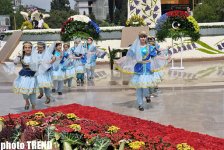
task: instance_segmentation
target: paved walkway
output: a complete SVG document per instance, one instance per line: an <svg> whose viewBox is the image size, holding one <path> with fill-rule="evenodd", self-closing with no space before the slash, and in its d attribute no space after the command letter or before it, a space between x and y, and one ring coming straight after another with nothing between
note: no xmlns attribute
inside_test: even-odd
<svg viewBox="0 0 224 150"><path fill-rule="evenodd" d="M37 101L37 108L39 109L67 104L76 103L84 105L94 106L103 109L123 114L157 122L167 125L171 125L188 130L207 134L218 137L224 138L224 65L222 61L214 61L211 62L184 63L185 70L181 71L171 71L165 70L166 74L164 82L160 85L161 93L159 97L153 98L151 104L145 104L146 108L144 112L140 112L136 107L135 94L135 90L128 87L129 75L124 75L117 71L109 71L109 65L97 65L95 82L88 82L82 87L78 87L74 86L71 90L65 88L63 96L54 95L56 100L48 105L44 104L45 99L43 98ZM21 95L12 94L12 83L16 76L17 75L7 75L3 70L1 65L0 67L0 115L5 115L9 113L19 113L24 111L24 103Z"/></svg>

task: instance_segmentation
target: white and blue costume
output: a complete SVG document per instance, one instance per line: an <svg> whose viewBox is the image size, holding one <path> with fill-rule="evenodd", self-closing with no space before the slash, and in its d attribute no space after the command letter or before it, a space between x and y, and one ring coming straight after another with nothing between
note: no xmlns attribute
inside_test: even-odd
<svg viewBox="0 0 224 150"><path fill-rule="evenodd" d="M61 52L55 50L54 49L53 54L56 59L56 60L53 64L52 79L53 79L54 89L58 92L62 92L63 88L64 81L65 77L65 72L66 68L63 65L65 58L66 57L62 57L61 59L61 54L62 56Z"/></svg>
<svg viewBox="0 0 224 150"><path fill-rule="evenodd" d="M45 49L45 43L40 42L39 44L43 46L44 47L44 51L41 53L37 52L39 51L37 50L36 49L34 54L32 54L32 62L34 62L36 64L37 68L36 74L37 76L37 81L40 92L40 96L37 98L41 98L43 95L44 92L45 94L45 95L48 100L48 102L51 98L51 88L53 87L53 83L51 75L52 75L52 67L50 63L52 59L53 56L51 51L49 49Z"/></svg>
<svg viewBox="0 0 224 150"><path fill-rule="evenodd" d="M68 83L68 87L71 87L72 85L72 80L75 76L75 71L74 60L70 58L71 52L70 50L66 50L68 51L64 51L64 56L63 56L65 60L63 65L63 69L65 69L65 83Z"/></svg>
<svg viewBox="0 0 224 150"><path fill-rule="evenodd" d="M37 77L38 87L41 88L52 88L53 86L52 78L51 76L52 72L51 71L52 67L50 65L49 68L43 71L37 72ZM37 55L40 63L46 63L50 63L50 59L49 62L40 62L43 60L44 54L44 53L39 54L39 52ZM41 67L42 64L40 64L39 68L40 67Z"/></svg>
<svg viewBox="0 0 224 150"><path fill-rule="evenodd" d="M91 45L87 44L87 61L85 66L86 68L87 74L87 78L89 79L93 79L94 77L94 72L96 65L96 61L97 57L96 52L96 46L92 43Z"/></svg>
<svg viewBox="0 0 224 150"><path fill-rule="evenodd" d="M128 51L126 57L124 61L122 60L123 61L119 64L119 68L126 73L133 73L133 75L129 83L130 86L136 88L136 94L137 102L139 107L143 107L143 98L147 96L148 96L149 92L148 88L150 87L154 87L156 84L156 79L151 69L151 65L150 61L152 57L155 57L157 53L156 52L153 48L152 52L151 50L147 44L143 46L140 45L140 41L138 37Z"/></svg>
<svg viewBox="0 0 224 150"><path fill-rule="evenodd" d="M73 46L75 47L71 48L71 53L74 58L74 63L76 75L77 81L78 84L82 83L83 85L84 81L85 66L86 62L86 53L85 49L82 44L81 42L78 46Z"/></svg>
<svg viewBox="0 0 224 150"><path fill-rule="evenodd" d="M28 100L29 99L32 105L35 105L36 103L36 94L38 91L37 80L35 76L35 74L36 72L30 69L31 61L31 56L29 56L25 55L23 58L22 56L15 58L17 59L13 62L16 64L19 62L23 63L22 64L22 68L19 73L19 75L15 80L13 84L13 89L14 93L21 94L23 94L23 98L26 100Z"/></svg>

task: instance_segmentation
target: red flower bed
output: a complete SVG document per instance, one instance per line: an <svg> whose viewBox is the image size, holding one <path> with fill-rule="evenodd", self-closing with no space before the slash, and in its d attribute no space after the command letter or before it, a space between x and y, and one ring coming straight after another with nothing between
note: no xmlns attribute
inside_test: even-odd
<svg viewBox="0 0 224 150"><path fill-rule="evenodd" d="M130 139L130 136L134 136L136 140L143 141L146 143L160 143L160 139L161 137L165 144L166 142L171 144L174 146L180 143L187 143L191 146L198 150L224 150L224 139L223 139L188 131L181 129L175 128L172 126L165 126L158 123L153 122L140 119L133 117L122 115L115 113L95 108L96 107L83 106L76 104L67 105L45 109L40 111L46 113L54 113L58 111L65 113L73 113L80 118L84 118L91 121L79 120L78 119L75 123L79 124L83 127L81 131L86 137L91 136L99 134L103 137L103 136L111 136L103 131L102 126L109 126L114 125L120 128L119 132L113 134L113 136L109 137L112 141L116 142L120 139ZM20 117L24 115L34 114L37 110L31 112L11 115L12 118L16 118ZM60 126L57 130L66 130L68 133L67 129ZM93 131L95 132L90 134L89 131ZM5 120L9 116L4 116ZM49 117L47 121L52 121ZM170 147L170 149L174 149L174 147ZM151 149L150 147L145 149ZM163 146L162 144L159 146Z"/></svg>

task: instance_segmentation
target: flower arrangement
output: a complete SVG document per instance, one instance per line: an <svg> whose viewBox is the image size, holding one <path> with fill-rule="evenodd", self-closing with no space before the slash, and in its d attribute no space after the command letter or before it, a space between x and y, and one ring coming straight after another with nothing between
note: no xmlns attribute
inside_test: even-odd
<svg viewBox="0 0 224 150"><path fill-rule="evenodd" d="M22 140L25 144L26 140L33 141L51 141L54 149L59 149L59 147L63 147L64 150L81 149L96 149L98 150L115 149L125 150L132 149L136 150L141 148L158 147L158 146L165 147L172 149L175 149L175 145L167 144L163 144L166 142L157 142L162 140L156 138L152 141L147 138L142 131L140 131L129 129L122 129L114 125L109 125L109 123L98 123L94 121L87 119L79 117L73 113L69 113L55 112L51 113L35 112L37 113L22 116L12 119L10 115L6 118L1 118L1 120L5 120L5 124L0 132L0 142L17 142ZM5 133L9 134L11 137L5 135Z"/></svg>
<svg viewBox="0 0 224 150"><path fill-rule="evenodd" d="M137 15L134 15L126 21L126 25L129 26L135 26L136 27L141 26L145 26L146 24L144 20L141 16Z"/></svg>
<svg viewBox="0 0 224 150"><path fill-rule="evenodd" d="M24 21L21 27L22 30L26 30L33 29L32 23L27 20L28 21Z"/></svg>
<svg viewBox="0 0 224 150"><path fill-rule="evenodd" d="M154 149L163 150L161 149L177 150L178 143L189 143L186 145L191 145L191 148L198 149L224 149L223 139L188 131L170 126L165 126L152 121L148 121L129 116L122 115L115 113L88 106L82 106L78 104L71 104L62 106L48 108L41 111L45 117L40 118L35 116L35 111L20 113L22 114L10 114L3 117L5 121L2 131L0 129L0 142L16 142L18 141L23 142L36 140L41 141L51 141L54 147L59 147L63 150L80 149L102 150L111 149L128 150L132 149L129 144L137 141L144 142L144 147L142 143L140 149ZM108 128L111 126L115 126L120 128L117 132L112 134L108 133ZM36 126L27 126L26 123L31 120L37 122L40 124ZM79 118L75 120L67 119L67 115L72 113ZM69 127L77 128L81 129L77 131Z"/></svg>
<svg viewBox="0 0 224 150"><path fill-rule="evenodd" d="M75 38L80 38L85 39L89 37L90 36L94 38L96 40L100 39L99 38L100 29L98 25L88 17L83 15L74 15L67 19L63 24L61 28L61 39L64 41L69 41L74 39Z"/></svg>
<svg viewBox="0 0 224 150"><path fill-rule="evenodd" d="M192 41L196 41L200 38L200 34L199 33L200 29L198 24L196 20L186 12L185 11L181 11L175 10L177 11L171 11L164 14L157 20L156 25L156 32L157 30L156 36L159 41L164 41L166 37L167 38L172 38L175 40L176 40L184 36L189 36Z"/></svg>

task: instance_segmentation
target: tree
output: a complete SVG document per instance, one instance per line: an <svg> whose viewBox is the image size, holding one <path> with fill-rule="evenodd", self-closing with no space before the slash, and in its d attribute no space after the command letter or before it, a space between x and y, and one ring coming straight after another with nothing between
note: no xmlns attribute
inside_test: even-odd
<svg viewBox="0 0 224 150"><path fill-rule="evenodd" d="M224 1L222 0L217 0L213 1L209 0L204 0L202 4L196 6L194 11L194 15L195 19L199 22L223 22L224 20Z"/></svg>
<svg viewBox="0 0 224 150"><path fill-rule="evenodd" d="M70 5L70 4L69 0L52 0L51 5L51 10L58 10L63 11L61 10L67 11L71 10Z"/></svg>
<svg viewBox="0 0 224 150"><path fill-rule="evenodd" d="M63 22L64 22L71 16L78 14L78 13L72 10L68 11L61 10L63 11L57 10L51 10L50 15L50 17L48 18L46 18L45 22L47 22L50 28L60 28Z"/></svg>
<svg viewBox="0 0 224 150"><path fill-rule="evenodd" d="M11 2L11 0L0 0L0 15L11 15L13 12L13 6Z"/></svg>
<svg viewBox="0 0 224 150"><path fill-rule="evenodd" d="M96 19L95 15L91 12L89 15L89 18L94 21L96 21Z"/></svg>
<svg viewBox="0 0 224 150"><path fill-rule="evenodd" d="M113 20L114 16L114 0L108 0L109 10L109 18L110 22L113 22L114 18Z"/></svg>
<svg viewBox="0 0 224 150"><path fill-rule="evenodd" d="M116 10L115 8L114 16L114 20L113 22L117 25L122 25L124 26L126 22L127 18L127 5L128 1L126 0L120 0L120 1L116 3L116 0L115 2Z"/></svg>
<svg viewBox="0 0 224 150"><path fill-rule="evenodd" d="M14 29L15 27L13 26L15 26L14 21L14 15L15 15L16 21L16 26L18 27L16 27L18 30L21 26L24 20L21 14L20 15L20 11L24 9L23 6L21 6L18 8L17 9L15 14L13 12L13 7L12 0L0 0L0 15L9 15L10 17L10 22L11 26L10 29Z"/></svg>
<svg viewBox="0 0 224 150"><path fill-rule="evenodd" d="M16 25L18 26L15 28L20 29L23 22L24 22L24 19L23 16L20 14L20 11L25 11L24 7L23 6L19 6L18 10L17 11L15 15L15 18L16 18ZM14 24L13 24L13 29L14 29ZM11 22L13 22L11 21ZM12 23L11 23L12 24Z"/></svg>

